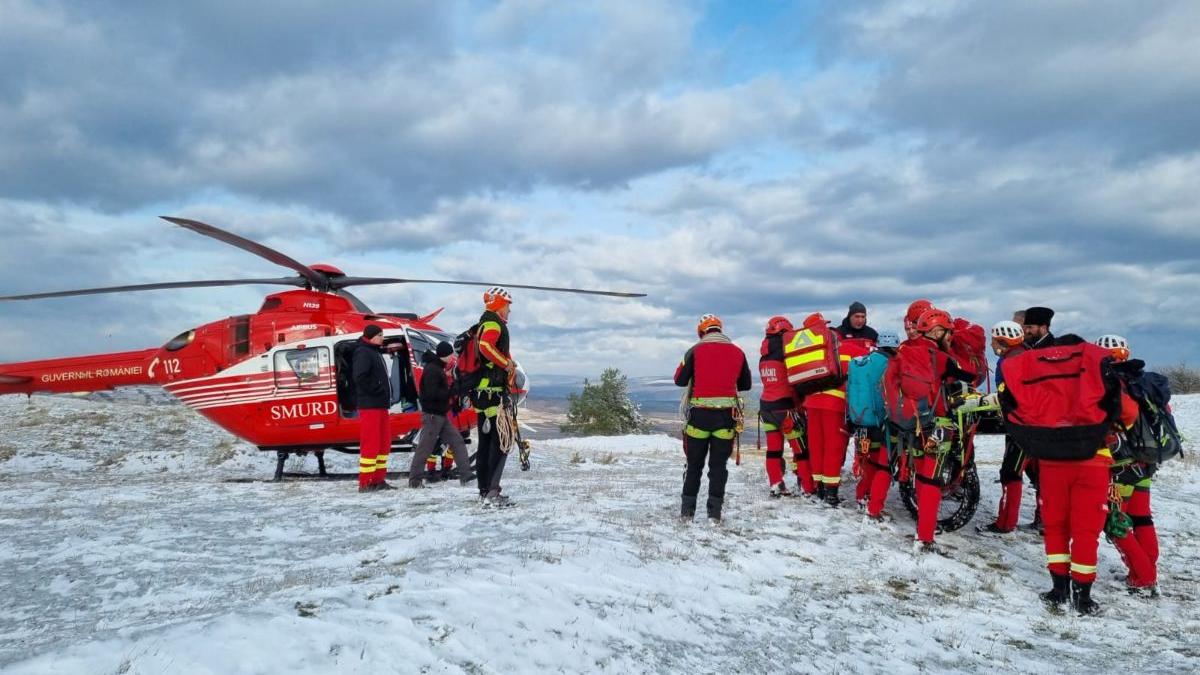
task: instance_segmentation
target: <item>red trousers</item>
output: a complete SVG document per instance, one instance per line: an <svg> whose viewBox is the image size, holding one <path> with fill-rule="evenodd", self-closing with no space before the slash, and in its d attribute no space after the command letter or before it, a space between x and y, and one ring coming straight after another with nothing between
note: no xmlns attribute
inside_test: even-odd
<svg viewBox="0 0 1200 675"><path fill-rule="evenodd" d="M891 482L888 450L885 444L873 441L869 453L861 459L862 475L856 489L856 500L868 499L867 513L874 517L881 513L887 497Z"/></svg>
<svg viewBox="0 0 1200 675"><path fill-rule="evenodd" d="M377 409L359 409L360 439L359 486L364 487L383 481L386 476L386 470L391 441L389 417L389 410L381 408Z"/></svg>
<svg viewBox="0 0 1200 675"><path fill-rule="evenodd" d="M942 490L940 485L932 484L926 481L939 479L937 455L930 451L916 459L916 487L918 506L917 539L922 542L933 542L937 526Z"/></svg>
<svg viewBox="0 0 1200 675"><path fill-rule="evenodd" d="M1133 529L1123 538L1114 541L1129 571L1128 585L1132 587L1146 587L1155 585L1157 581L1158 542L1155 528L1151 516L1149 488L1136 488L1129 498L1122 500L1122 510L1130 516L1134 523Z"/></svg>
<svg viewBox="0 0 1200 675"><path fill-rule="evenodd" d="M844 411L827 410L816 408L807 408L808 422L807 437L814 482L819 482L831 487L839 487L847 448L848 438Z"/></svg>
<svg viewBox="0 0 1200 675"><path fill-rule="evenodd" d="M1092 459L1079 461L1039 460L1039 501L1045 530L1044 541L1048 567L1051 574L1064 575L1069 574L1076 582L1089 583L1095 580L1099 539L1107 518L1111 460L1098 456Z"/></svg>

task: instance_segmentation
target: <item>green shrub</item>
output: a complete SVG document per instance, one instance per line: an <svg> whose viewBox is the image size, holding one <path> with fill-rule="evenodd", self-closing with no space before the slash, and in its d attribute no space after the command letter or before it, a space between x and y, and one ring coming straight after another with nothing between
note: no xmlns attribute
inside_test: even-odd
<svg viewBox="0 0 1200 675"><path fill-rule="evenodd" d="M627 377L614 367L604 370L597 385L585 380L582 392L568 396L569 407L567 423L559 428L562 432L575 435L617 435L648 432L649 426L638 406L629 398Z"/></svg>

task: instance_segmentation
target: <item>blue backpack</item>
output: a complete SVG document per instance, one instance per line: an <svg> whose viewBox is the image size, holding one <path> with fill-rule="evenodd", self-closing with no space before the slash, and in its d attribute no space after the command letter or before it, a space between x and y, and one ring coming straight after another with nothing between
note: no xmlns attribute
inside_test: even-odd
<svg viewBox="0 0 1200 675"><path fill-rule="evenodd" d="M847 393L847 420L853 424L863 427L882 427L886 419L886 410L882 390L882 379L891 357L883 351L875 351L868 355L851 359L848 370Z"/></svg>

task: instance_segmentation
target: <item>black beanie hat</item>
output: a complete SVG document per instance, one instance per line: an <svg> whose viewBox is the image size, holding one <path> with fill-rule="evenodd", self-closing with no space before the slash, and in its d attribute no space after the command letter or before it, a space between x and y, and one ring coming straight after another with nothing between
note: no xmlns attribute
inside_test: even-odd
<svg viewBox="0 0 1200 675"><path fill-rule="evenodd" d="M857 313L866 313L866 308L864 304L858 301L850 303L849 308L848 315L853 315Z"/></svg>
<svg viewBox="0 0 1200 675"><path fill-rule="evenodd" d="M366 326L363 332L363 337L367 339L371 339L383 332L381 328L377 325L372 324L367 326Z"/></svg>
<svg viewBox="0 0 1200 675"><path fill-rule="evenodd" d="M1038 307L1031 307L1025 310L1024 325L1047 326L1048 328L1054 315L1054 311L1050 308L1037 306Z"/></svg>
<svg viewBox="0 0 1200 675"><path fill-rule="evenodd" d="M436 354L439 358L445 358L453 354L454 350L452 344L446 341L442 341L437 345Z"/></svg>

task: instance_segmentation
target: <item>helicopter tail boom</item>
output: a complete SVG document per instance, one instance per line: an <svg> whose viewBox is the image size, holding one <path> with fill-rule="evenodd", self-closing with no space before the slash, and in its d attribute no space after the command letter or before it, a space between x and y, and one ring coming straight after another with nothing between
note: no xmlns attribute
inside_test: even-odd
<svg viewBox="0 0 1200 675"><path fill-rule="evenodd" d="M7 364L0 364L0 394L29 394L37 392L56 393L81 393L113 389L119 387L155 384L153 371L158 348L137 351L74 357Z"/></svg>

